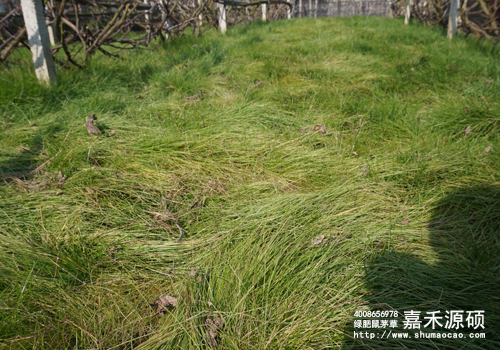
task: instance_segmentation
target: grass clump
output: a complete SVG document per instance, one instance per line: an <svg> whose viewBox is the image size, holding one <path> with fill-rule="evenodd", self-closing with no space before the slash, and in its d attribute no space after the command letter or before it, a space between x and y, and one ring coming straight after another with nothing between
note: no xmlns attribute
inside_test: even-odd
<svg viewBox="0 0 500 350"><path fill-rule="evenodd" d="M439 29L404 25L398 20L353 17L283 21L232 28L224 38L212 31L200 38L179 37L157 50L128 52L120 61L96 55L85 70L60 71L57 84L47 89L35 83L28 59L0 73L0 176L0 348L201 349L215 343L222 349L390 348L397 349L459 348L490 349L499 348L499 224L500 210L498 118L500 109L498 49L463 37L449 41ZM403 311L485 310L485 339L353 339L355 310L398 310L399 329L403 333ZM163 293L179 300L161 316L149 305ZM94 112L102 135L89 137L82 123ZM225 322L211 335L208 325L218 316Z"/></svg>

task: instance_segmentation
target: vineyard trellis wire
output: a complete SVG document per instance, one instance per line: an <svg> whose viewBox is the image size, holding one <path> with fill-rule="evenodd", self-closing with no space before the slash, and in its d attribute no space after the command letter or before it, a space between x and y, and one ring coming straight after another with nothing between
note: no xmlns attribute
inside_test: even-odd
<svg viewBox="0 0 500 350"><path fill-rule="evenodd" d="M391 6L391 10L396 17L405 16L407 11L407 5L409 7L411 14L415 19L424 24L433 26L437 25L447 27L450 23L450 12L452 9L453 1L457 1L458 8L457 29L467 35L474 35L478 37L486 38L496 42L500 41L500 0L396 0Z"/></svg>
<svg viewBox="0 0 500 350"><path fill-rule="evenodd" d="M162 40L177 35L183 35L187 27L192 27L193 35L199 35L203 31L219 26L219 6L232 8L227 19L227 24L232 25L251 21L263 15L258 10L261 4L274 5L267 11L267 18L273 20L286 17L286 8L292 6L285 1L280 0L244 2L236 1L196 0L175 0L171 1L155 0L150 1L132 0L101 1L95 0L48 0L44 3L46 23L53 46L52 54L63 51L66 58L64 62L54 56L60 67L74 66L83 67L91 55L98 51L108 56L116 57L118 51L149 47L150 43L158 38ZM0 62L4 62L17 47L23 46L30 48L21 9L20 2L9 1L4 8L8 9L0 19Z"/></svg>
<svg viewBox="0 0 500 350"><path fill-rule="evenodd" d="M51 53L59 67L85 66L89 57L97 51L116 58L119 51L142 48L152 49L162 41L177 35L183 35L187 28L191 27L194 35L200 35L203 31L218 27L223 33L227 26L250 22L260 18L267 20L290 18L295 15L299 17L370 15L389 15L393 17L406 16L408 21L410 12L415 19L425 24L446 26L452 24L462 32L490 39L497 42L500 40L500 0L397 0L393 2L386 0L250 0L244 1L229 0L43 0L45 20L52 43ZM7 61L8 57L19 47L30 47L21 7L19 0L0 0L0 63ZM458 15L456 22L450 23L450 13L458 3ZM61 50L65 56L56 55ZM149 46L154 41L154 47Z"/></svg>

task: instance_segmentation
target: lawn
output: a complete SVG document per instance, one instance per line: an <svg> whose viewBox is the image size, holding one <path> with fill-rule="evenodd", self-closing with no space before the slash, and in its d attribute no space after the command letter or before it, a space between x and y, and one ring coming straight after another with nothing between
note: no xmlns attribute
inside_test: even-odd
<svg viewBox="0 0 500 350"><path fill-rule="evenodd" d="M448 40L443 30L386 18L354 17L286 20L231 28L225 36L211 30L198 39L186 34L154 50L131 51L116 59L95 55L86 68L59 71L57 85L47 88L36 83L28 55L0 71L0 349L9 349L427 349L500 349L500 89L500 49L470 37ZM415 329L404 329L404 311L441 312L444 332L446 310L484 310L484 328L469 329L464 315L463 339L414 339ZM360 329L354 321L389 318L354 317L356 311L396 311L397 328ZM410 339L354 338L358 331L411 333ZM90 136L83 124L94 113L102 135ZM470 333L485 333L485 339L470 339Z"/></svg>

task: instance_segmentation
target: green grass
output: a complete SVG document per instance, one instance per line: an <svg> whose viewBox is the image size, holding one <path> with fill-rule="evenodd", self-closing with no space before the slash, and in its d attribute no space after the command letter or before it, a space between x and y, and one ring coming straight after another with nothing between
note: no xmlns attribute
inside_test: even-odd
<svg viewBox="0 0 500 350"><path fill-rule="evenodd" d="M498 124L500 117L500 63L498 48L469 38L448 39L441 29L404 25L400 20L355 17L282 21L231 28L225 37L210 31L200 38L180 37L157 50L129 52L117 60L96 55L85 69L59 71L57 84L48 89L36 83L28 56L0 72L0 349L208 349L206 317L221 316L225 322L216 339L221 349L432 349L498 349L500 345L500 156ZM486 339L385 340L352 339L355 310L437 311L454 310L485 310L485 329ZM178 297L178 305L160 317L150 305L161 293ZM93 112L104 135L90 138L82 123ZM314 246L311 240L320 235L330 238L325 246ZM329 134L312 132L316 124L324 124ZM180 243L178 229L169 211L185 231ZM27 175L47 161L41 172ZM198 100L185 99L203 91ZM66 177L59 185L58 172Z"/></svg>

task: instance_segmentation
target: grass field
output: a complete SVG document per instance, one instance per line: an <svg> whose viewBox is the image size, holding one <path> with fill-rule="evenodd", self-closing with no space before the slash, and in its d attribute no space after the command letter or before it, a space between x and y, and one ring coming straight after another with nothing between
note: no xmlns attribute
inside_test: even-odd
<svg viewBox="0 0 500 350"><path fill-rule="evenodd" d="M500 349L500 142L498 131L500 116L500 64L498 48L471 38L448 39L440 29L404 24L401 20L355 17L282 21L231 28L225 37L212 30L199 38L183 36L154 51L128 52L120 60L95 56L86 69L59 71L58 84L48 89L37 84L28 58L0 71L0 349L206 349L216 345L220 349ZM443 317L446 310L485 310L484 330L464 328L464 339L353 339L355 310L398 310L396 332L403 332L403 311L440 311ZM150 305L163 293L176 298L178 304L159 313ZM82 123L94 112L103 135L89 136ZM487 338L470 340L469 332L484 332Z"/></svg>

